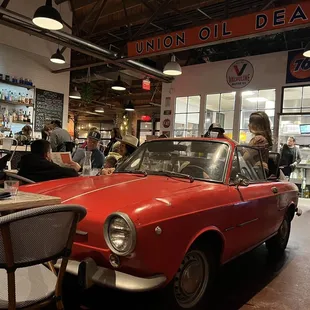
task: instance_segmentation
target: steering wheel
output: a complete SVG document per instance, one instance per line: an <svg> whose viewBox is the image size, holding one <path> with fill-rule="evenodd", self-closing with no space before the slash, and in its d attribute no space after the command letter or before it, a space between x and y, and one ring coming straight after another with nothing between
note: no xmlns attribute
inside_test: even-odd
<svg viewBox="0 0 310 310"><path fill-rule="evenodd" d="M201 178L206 179L210 179L210 178L207 172L202 167L195 165L187 165L187 166L183 168L180 172L181 173L187 174L192 176L194 177L196 176L192 174L194 173L186 173L183 171L187 169L191 170L192 169L193 171L198 170L202 172L203 173L203 177ZM200 178L199 176L198 178Z"/></svg>

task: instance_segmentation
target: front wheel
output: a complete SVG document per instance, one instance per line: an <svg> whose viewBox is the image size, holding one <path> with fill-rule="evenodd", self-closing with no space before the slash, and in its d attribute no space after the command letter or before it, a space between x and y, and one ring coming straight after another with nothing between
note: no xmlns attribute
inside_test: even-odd
<svg viewBox="0 0 310 310"><path fill-rule="evenodd" d="M186 254L174 278L165 290L165 296L169 302L169 309L190 309L192 310L200 308L206 299L208 291L214 278L216 266L215 261L215 255L213 255L211 251L202 251L198 249L190 249Z"/></svg>
<svg viewBox="0 0 310 310"><path fill-rule="evenodd" d="M282 223L278 231L277 235L276 235L266 242L266 246L270 254L274 255L279 256L283 254L287 246L289 240L291 227L291 222L290 217L286 214Z"/></svg>

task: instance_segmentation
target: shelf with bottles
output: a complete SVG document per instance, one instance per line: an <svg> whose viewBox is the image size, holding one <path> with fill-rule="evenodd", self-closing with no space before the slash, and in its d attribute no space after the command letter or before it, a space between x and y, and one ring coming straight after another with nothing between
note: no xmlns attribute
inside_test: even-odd
<svg viewBox="0 0 310 310"><path fill-rule="evenodd" d="M9 124L23 124L27 125L28 124L32 124L32 111L26 108L27 109L21 109L23 108L17 109L13 108L9 109L6 105L5 107L1 106L0 113L1 111L0 118L0 122L3 127L10 128Z"/></svg>
<svg viewBox="0 0 310 310"><path fill-rule="evenodd" d="M32 82L31 80L25 79L25 80L21 78L20 79L16 79L14 76L12 79L6 79L8 80L2 79L1 78L1 73L0 76L0 83L12 86L14 86L27 89L29 90L31 89L35 89L35 87Z"/></svg>
<svg viewBox="0 0 310 310"><path fill-rule="evenodd" d="M6 89L1 89L0 87L0 103L10 104L19 105L33 106L34 102L33 95L32 93L21 93L23 92L18 93L15 91L8 90Z"/></svg>

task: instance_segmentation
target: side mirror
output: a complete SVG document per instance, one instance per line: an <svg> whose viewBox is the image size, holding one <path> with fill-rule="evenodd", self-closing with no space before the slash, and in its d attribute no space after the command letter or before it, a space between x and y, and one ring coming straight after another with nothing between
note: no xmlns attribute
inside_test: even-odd
<svg viewBox="0 0 310 310"><path fill-rule="evenodd" d="M243 186L247 187L249 184L249 183L248 179L241 175L237 175L236 180L235 178L234 184L238 190L239 186Z"/></svg>

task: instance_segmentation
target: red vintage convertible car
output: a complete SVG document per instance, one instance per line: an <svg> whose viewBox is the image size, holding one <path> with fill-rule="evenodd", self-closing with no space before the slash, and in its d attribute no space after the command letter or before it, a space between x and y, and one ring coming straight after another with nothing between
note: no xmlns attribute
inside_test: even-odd
<svg viewBox="0 0 310 310"><path fill-rule="evenodd" d="M298 190L296 186L288 182L282 182L277 179L277 160L270 159L268 176L257 158L261 158L259 150L235 144L232 140L213 138L188 138L184 139L163 139L145 143L123 164L110 176L83 177L59 180L23 186L22 190L62 197L62 204L81 204L89 210L87 216L79 225L70 262L67 271L78 276L79 283L86 288L95 285L107 286L130 291L147 291L162 287L171 302L177 309L196 309L204 299L216 274L217 267L254 248L265 242L268 249L272 254L281 254L286 249L290 233L291 222L297 210Z"/></svg>

